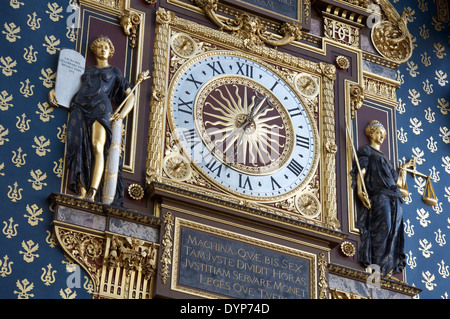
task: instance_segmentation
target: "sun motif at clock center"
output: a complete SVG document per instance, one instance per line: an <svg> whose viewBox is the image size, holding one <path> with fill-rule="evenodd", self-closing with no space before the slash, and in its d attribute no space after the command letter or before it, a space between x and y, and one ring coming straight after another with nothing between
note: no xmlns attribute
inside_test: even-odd
<svg viewBox="0 0 450 319"><path fill-rule="evenodd" d="M273 94L257 82L245 77L236 75L232 76L214 78L204 85L198 93L194 115L196 126L204 143L215 156L225 164L243 173L261 175L273 173L283 167L291 155L294 143L294 131L289 117L285 109Z"/></svg>

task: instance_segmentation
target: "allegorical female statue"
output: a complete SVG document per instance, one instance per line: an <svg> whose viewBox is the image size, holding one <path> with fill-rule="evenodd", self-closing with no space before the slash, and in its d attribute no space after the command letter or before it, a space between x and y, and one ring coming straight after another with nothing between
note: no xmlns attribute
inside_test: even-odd
<svg viewBox="0 0 450 319"><path fill-rule="evenodd" d="M108 59L113 56L115 49L111 41L108 37L101 36L93 41L90 47L96 58L96 65L87 67L81 78L81 85L79 90L72 99L70 104L67 131L66 154L66 166L68 170L68 187L81 197L92 201L97 200L96 194L102 194L99 190L102 186L102 178L108 151L111 141L111 122L126 117L134 105L135 99L130 85L117 67L109 65ZM120 206L123 199L123 186L121 178L121 164L117 184L116 201L111 204ZM112 103L120 104L130 93L130 96L121 110L113 114ZM57 106L57 98L53 89L49 94L49 100L52 105Z"/></svg>
<svg viewBox="0 0 450 319"><path fill-rule="evenodd" d="M398 174L393 164L386 155L381 152L381 146L386 137L386 130L378 120L372 120L365 129L365 133L369 137L370 143L358 149L359 173L356 164L351 172L353 179L353 184L356 188L359 201L356 226L360 231L361 241L359 249L359 262L365 267L375 264L379 266L381 274L385 276L401 272L405 265L403 215L402 204L403 202L399 187L401 185ZM412 166L413 162L409 161L400 168L406 168ZM402 174L406 174L405 170L400 170Z"/></svg>

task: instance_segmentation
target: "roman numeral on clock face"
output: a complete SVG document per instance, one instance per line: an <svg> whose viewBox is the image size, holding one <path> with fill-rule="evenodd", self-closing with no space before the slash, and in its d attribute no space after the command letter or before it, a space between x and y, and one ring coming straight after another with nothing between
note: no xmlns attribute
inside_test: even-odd
<svg viewBox="0 0 450 319"><path fill-rule="evenodd" d="M299 176L304 168L303 166L298 163L295 159L292 159L290 163L289 163L287 167L294 175Z"/></svg>
<svg viewBox="0 0 450 319"><path fill-rule="evenodd" d="M299 136L301 135L296 135L296 145L304 148L309 149L309 139L307 137Z"/></svg>
<svg viewBox="0 0 450 319"><path fill-rule="evenodd" d="M213 76L217 75L216 74L220 75L224 73L226 73L225 72L220 62L216 61L215 61L211 63L207 63L208 66L212 69L213 73L212 77Z"/></svg>
<svg viewBox="0 0 450 319"><path fill-rule="evenodd" d="M253 66L243 63L236 62L237 64L238 70L236 74L246 76L252 78L253 78Z"/></svg>
<svg viewBox="0 0 450 319"><path fill-rule="evenodd" d="M178 111L186 113L192 115L192 113L193 101L190 101L186 102L179 98L178 109Z"/></svg>

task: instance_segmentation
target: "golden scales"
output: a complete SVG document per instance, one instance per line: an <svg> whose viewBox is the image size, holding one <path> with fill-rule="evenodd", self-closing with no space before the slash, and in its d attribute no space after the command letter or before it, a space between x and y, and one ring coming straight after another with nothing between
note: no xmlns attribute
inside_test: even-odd
<svg viewBox="0 0 450 319"><path fill-rule="evenodd" d="M426 178L426 183L422 197L423 202L426 204L431 206L435 206L438 202L434 190L432 186L431 176L421 173L416 170L415 159L413 156L414 165L414 169L401 168L401 170L403 170L412 174L413 174L413 176L417 175ZM402 196L403 197L407 197L409 194L408 188L406 182L406 174L405 174L400 189Z"/></svg>

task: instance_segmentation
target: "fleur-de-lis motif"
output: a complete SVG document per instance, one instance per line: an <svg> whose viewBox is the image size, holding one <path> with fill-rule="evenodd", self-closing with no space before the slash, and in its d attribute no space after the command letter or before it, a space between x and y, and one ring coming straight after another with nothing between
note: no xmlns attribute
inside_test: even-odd
<svg viewBox="0 0 450 319"><path fill-rule="evenodd" d="M447 114L449 110L446 108L449 107L450 103L443 98L439 98L438 100L438 104L437 108L440 109L441 113L445 115Z"/></svg>
<svg viewBox="0 0 450 319"><path fill-rule="evenodd" d="M413 256L411 249L407 255L406 253L406 264L412 269L414 269L417 265L416 261L416 257L413 257Z"/></svg>
<svg viewBox="0 0 450 319"><path fill-rule="evenodd" d="M435 233L434 231L435 236L435 240L438 245L442 247L443 246L446 244L445 236L447 235L443 234L442 233L440 229L438 229Z"/></svg>
<svg viewBox="0 0 450 319"><path fill-rule="evenodd" d="M72 291L72 289L71 288L68 288L64 289L60 289L59 293L62 298L65 299L75 299L77 294L76 295L76 291Z"/></svg>
<svg viewBox="0 0 450 319"><path fill-rule="evenodd" d="M39 249L39 244L33 242L35 241L32 240L28 240L27 242L23 241L22 241L21 245L24 251L20 250L19 253L20 254L24 255L23 258L27 263L30 263L34 261L34 259L39 257L39 254L34 253Z"/></svg>
<svg viewBox="0 0 450 319"><path fill-rule="evenodd" d="M30 80L28 79L26 79L25 82L20 81L21 86L20 90L19 90L21 94L23 94L25 98L27 98L33 95L34 93L33 91L34 85L31 85L30 87Z"/></svg>
<svg viewBox="0 0 450 319"><path fill-rule="evenodd" d="M12 267L11 267L13 263L12 261L8 262L9 258L6 254L3 258L3 263L0 259L0 275L1 277L5 277L11 274L12 272Z"/></svg>
<svg viewBox="0 0 450 319"><path fill-rule="evenodd" d="M411 122L410 128L412 128L414 134L419 135L423 130L424 129L420 128L422 126L422 122L420 121L416 118L410 118L410 124Z"/></svg>
<svg viewBox="0 0 450 319"><path fill-rule="evenodd" d="M407 64L408 68L407 66L406 70L409 71L411 77L415 77L421 73L417 72L418 66L412 61L408 61Z"/></svg>
<svg viewBox="0 0 450 319"><path fill-rule="evenodd" d="M47 270L46 268L42 268L43 272L42 276L41 274L41 279L47 287L48 286L49 286L55 282L55 273L58 271L54 270L52 272L52 268L51 264L48 264L47 266Z"/></svg>
<svg viewBox="0 0 450 319"><path fill-rule="evenodd" d="M446 56L446 53L444 52L445 48L441 43L434 43L434 48L433 52L436 54L437 58L442 59Z"/></svg>
<svg viewBox="0 0 450 319"><path fill-rule="evenodd" d="M5 129L0 123L0 146L3 145L4 145L4 143L9 141L9 139L5 137L9 134L9 129Z"/></svg>
<svg viewBox="0 0 450 319"><path fill-rule="evenodd" d="M417 190L419 194L423 194L424 189L426 184L426 179L423 178L423 177L415 175L417 176L414 179L415 183L414 187L418 189Z"/></svg>
<svg viewBox="0 0 450 319"><path fill-rule="evenodd" d="M10 4L12 8L13 7L15 9L19 9L21 5L25 5L24 4L23 2L19 2L18 0L10 0Z"/></svg>
<svg viewBox="0 0 450 319"><path fill-rule="evenodd" d="M35 12L33 12L31 16L30 14L27 15L29 19L28 18L27 24L32 30L36 30L40 28L40 21L42 20L41 18L37 18L37 13Z"/></svg>
<svg viewBox="0 0 450 319"><path fill-rule="evenodd" d="M46 148L50 145L50 139L46 139L45 136L40 136L39 139L36 135L34 138L35 145L31 145L33 146L31 147L36 149L36 154L41 157L46 155L47 152L51 152L50 148Z"/></svg>
<svg viewBox="0 0 450 319"><path fill-rule="evenodd" d="M13 104L9 103L13 98L13 95L8 93L6 90L3 90L0 94L0 110L2 111L6 111L10 108L8 107L13 107Z"/></svg>
<svg viewBox="0 0 450 319"><path fill-rule="evenodd" d="M437 20L437 19L434 15L432 18L432 24L435 28L435 30L439 32L440 31L443 29L443 26L441 21Z"/></svg>
<svg viewBox="0 0 450 319"><path fill-rule="evenodd" d="M13 224L14 220L11 216L8 221L9 221L9 225L6 221L3 221L4 225L5 225L2 231L5 236L9 239L13 237L17 236L17 227L20 225L16 224Z"/></svg>
<svg viewBox="0 0 450 319"><path fill-rule="evenodd" d="M49 113L52 113L54 110L54 108L49 105L47 101L41 104L39 101L38 105L39 111L34 112L39 115L40 120L43 122L47 122L51 119L49 118L54 118L54 115Z"/></svg>
<svg viewBox="0 0 450 319"><path fill-rule="evenodd" d="M43 213L43 209L38 207L36 204L34 204L30 206L28 205L27 204L26 209L29 215L25 214L24 213L24 217L28 218L28 222L31 226L35 226L37 225L39 221L43 221L45 219L38 217Z"/></svg>
<svg viewBox="0 0 450 319"><path fill-rule="evenodd" d="M442 203L443 202L440 202L438 203L434 206L432 207L436 214L438 214L438 215L443 212Z"/></svg>
<svg viewBox="0 0 450 319"><path fill-rule="evenodd" d="M64 162L62 158L60 158L57 163L56 161L53 162L54 164L53 172L57 175L57 177L61 178L63 175L63 164Z"/></svg>
<svg viewBox="0 0 450 319"><path fill-rule="evenodd" d="M450 130L446 127L440 127L440 131L439 138L440 136L445 144L449 144L450 142Z"/></svg>
<svg viewBox="0 0 450 319"><path fill-rule="evenodd" d="M20 167L26 164L25 156L26 158L27 154L23 153L22 155L22 150L20 146L17 150L17 154L14 150L13 152L12 150L13 156L11 160L13 164L15 164L16 167Z"/></svg>
<svg viewBox="0 0 450 319"><path fill-rule="evenodd" d="M439 85L442 86L444 86L450 81L446 80L448 76L446 72L445 74L442 70L436 70L435 73L436 75L435 80L437 80Z"/></svg>
<svg viewBox="0 0 450 319"><path fill-rule="evenodd" d="M398 105L397 103L396 109L399 114L402 114L406 112L406 107L405 109L406 103L403 103L401 98L398 99Z"/></svg>
<svg viewBox="0 0 450 319"><path fill-rule="evenodd" d="M17 72L17 70L13 69L13 68L17 66L17 61L12 59L10 56L5 57L4 59L3 55L1 58L0 56L0 62L4 65L0 65L1 70L2 68L2 73L6 76L11 76L12 74Z"/></svg>
<svg viewBox="0 0 450 319"><path fill-rule="evenodd" d="M44 42L43 46L47 48L46 51L50 54L56 54L57 51L61 49L56 47L57 46L60 44L60 40L56 39L57 38L53 35L52 34L49 38L46 34L45 38L44 38L47 43L46 45Z"/></svg>
<svg viewBox="0 0 450 319"><path fill-rule="evenodd" d="M37 60L37 56L38 52L37 51L33 51L34 49L32 45L29 46L29 50L26 48L24 48L25 52L23 56L26 61L30 64L36 62Z"/></svg>
<svg viewBox="0 0 450 319"><path fill-rule="evenodd" d="M431 273L429 271L423 272L422 273L422 277L425 279L421 282L424 283L426 288L431 291L432 290L437 286L437 284L432 282L435 280L435 276Z"/></svg>
<svg viewBox="0 0 450 319"><path fill-rule="evenodd" d="M423 90L429 95L433 93L433 84L430 84L428 79L427 78L425 82L421 82L423 83Z"/></svg>
<svg viewBox="0 0 450 319"><path fill-rule="evenodd" d="M407 132L404 132L403 128L401 126L400 130L397 130L397 139L402 143L406 143L407 141Z"/></svg>
<svg viewBox="0 0 450 319"><path fill-rule="evenodd" d="M92 281L88 276L84 276L85 280L85 282L83 286L83 287L87 292L92 294L94 291L94 286Z"/></svg>
<svg viewBox="0 0 450 319"><path fill-rule="evenodd" d="M441 262L437 264L439 268L438 272L444 279L450 276L449 267L450 266L446 266L444 260L441 260Z"/></svg>
<svg viewBox="0 0 450 319"><path fill-rule="evenodd" d="M428 220L429 216L429 213L422 208L416 210L418 217L415 218L419 220L421 226L426 227L431 223L431 222L432 221Z"/></svg>
<svg viewBox="0 0 450 319"><path fill-rule="evenodd" d="M60 141L60 142L65 143L66 139L66 124L63 124L62 127L58 127L57 130L58 130L57 137Z"/></svg>
<svg viewBox="0 0 450 319"><path fill-rule="evenodd" d="M434 113L430 107L428 107L425 111L425 118L429 123L433 123L435 120L435 111Z"/></svg>
<svg viewBox="0 0 450 319"><path fill-rule="evenodd" d="M55 22L59 21L60 18L64 18L62 17L64 16L59 14L63 11L63 6L59 7L57 3L56 2L52 4L48 3L47 6L48 7L50 11L46 10L45 12L49 14L49 18L53 21Z"/></svg>
<svg viewBox="0 0 450 319"><path fill-rule="evenodd" d="M408 237L412 237L414 234L414 225L411 225L410 221L408 218L406 222L404 222L405 232L405 233Z"/></svg>
<svg viewBox="0 0 450 319"><path fill-rule="evenodd" d="M433 181L433 182L437 182L436 183L440 181L439 173L440 172L436 170L435 166L432 166L432 169L429 169L430 173L429 175Z"/></svg>
<svg viewBox="0 0 450 319"><path fill-rule="evenodd" d="M16 26L14 22L12 22L8 24L5 22L4 26L6 30L1 32L6 35L6 39L10 42L14 42L18 39L21 39L21 36L18 35L20 31L21 31L20 26Z"/></svg>
<svg viewBox="0 0 450 319"><path fill-rule="evenodd" d="M66 27L67 31L66 33L66 37L68 38L70 42L75 42L77 38L77 34L76 30L77 30L74 25L71 27Z"/></svg>
<svg viewBox="0 0 450 319"><path fill-rule="evenodd" d="M431 135L429 139L426 139L427 143L427 147L430 151L431 152L433 153L437 151L438 150L437 145L437 141L434 141L433 137Z"/></svg>
<svg viewBox="0 0 450 319"><path fill-rule="evenodd" d="M46 231L47 235L46 240L45 240L48 245L52 248L56 247L58 244L54 235L55 234L53 234L48 230Z"/></svg>
<svg viewBox="0 0 450 319"><path fill-rule="evenodd" d="M419 27L420 28L420 32L419 33L422 37L424 39L428 39L430 37L429 30L424 23L423 26Z"/></svg>
<svg viewBox="0 0 450 319"><path fill-rule="evenodd" d="M421 61L424 65L425 66L427 67L431 65L431 57L429 56L428 55L426 51L422 54L421 55Z"/></svg>
<svg viewBox="0 0 450 319"><path fill-rule="evenodd" d="M48 88L52 88L55 82L56 74L51 68L43 69L42 67L41 71L42 77L38 77L40 78L38 79L43 81L43 85Z"/></svg>
<svg viewBox="0 0 450 319"><path fill-rule="evenodd" d="M422 255L426 258L429 258L434 252L430 250L432 248L432 244L426 239L422 239L424 240L419 240L419 245L420 243L421 248L418 249L421 251L422 251Z"/></svg>
<svg viewBox="0 0 450 319"><path fill-rule="evenodd" d="M427 4L426 0L418 0L419 3L418 6L421 11L424 12L428 11L428 2Z"/></svg>
<svg viewBox="0 0 450 319"><path fill-rule="evenodd" d="M29 130L30 129L30 125L28 124L32 121L30 119L26 119L26 114L24 113L20 116L22 117L16 116L17 120L16 126L19 130L19 131L23 133Z"/></svg>
<svg viewBox="0 0 450 319"><path fill-rule="evenodd" d="M419 106L417 105L421 102L423 102L419 99L420 95L421 94L414 89L410 89L408 90L409 94L408 98L410 99L412 104L416 106Z"/></svg>
<svg viewBox="0 0 450 319"><path fill-rule="evenodd" d="M15 182L14 182L13 186L8 185L9 190L7 194L8 198L13 202L16 202L22 199L22 194L20 193L24 190L23 189L18 187L18 185L17 181Z"/></svg>
<svg viewBox="0 0 450 319"><path fill-rule="evenodd" d="M417 147L416 147L412 149L412 151L413 153L417 164L419 165L423 164L426 160L427 159L423 158L424 154L424 151Z"/></svg>
<svg viewBox="0 0 450 319"><path fill-rule="evenodd" d="M14 290L14 294L16 294L18 295L18 299L28 299L34 297L34 293L33 295L31 292L34 288L34 284L29 282L28 279L25 279L21 281L17 280L16 285L16 287L21 291L18 291Z"/></svg>
<svg viewBox="0 0 450 319"><path fill-rule="evenodd" d="M42 190L43 186L47 186L47 183L42 182L47 178L47 174L42 172L39 168L35 171L32 170L31 169L30 174L33 179L28 179L28 182L31 182L32 184L33 189L38 190Z"/></svg>

